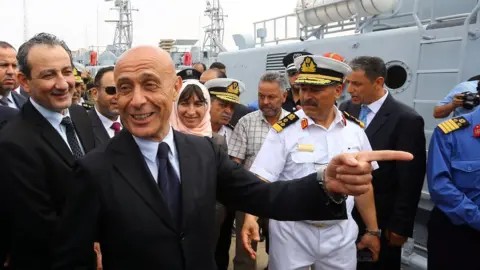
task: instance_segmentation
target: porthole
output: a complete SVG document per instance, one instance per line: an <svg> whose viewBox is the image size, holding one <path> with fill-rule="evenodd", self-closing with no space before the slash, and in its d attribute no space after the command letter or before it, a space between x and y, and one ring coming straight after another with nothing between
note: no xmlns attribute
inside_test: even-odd
<svg viewBox="0 0 480 270"><path fill-rule="evenodd" d="M385 83L386 88L390 91L394 93L399 93L405 91L409 87L412 77L411 71L405 63L400 61L391 61L386 64L387 70L387 77Z"/></svg>

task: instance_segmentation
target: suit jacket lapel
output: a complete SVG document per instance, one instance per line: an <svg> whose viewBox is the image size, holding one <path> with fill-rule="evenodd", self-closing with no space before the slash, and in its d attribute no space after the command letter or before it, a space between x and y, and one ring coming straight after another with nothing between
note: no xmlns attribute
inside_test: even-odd
<svg viewBox="0 0 480 270"><path fill-rule="evenodd" d="M391 113L390 106L393 101L393 96L392 98L391 93L389 93L386 99L379 110L376 114L372 121L368 126L366 130L366 133L369 138L373 137L374 135L388 119L388 115Z"/></svg>
<svg viewBox="0 0 480 270"><path fill-rule="evenodd" d="M92 124L96 138L97 136L100 142L102 143L107 141L111 138L110 137L99 117L95 109L91 109L88 113L92 122Z"/></svg>
<svg viewBox="0 0 480 270"><path fill-rule="evenodd" d="M111 142L113 150L119 154L114 156L114 166L133 189L166 225L176 232L176 227L169 210L157 185L151 174L145 161L145 159L132 136L125 128Z"/></svg>
<svg viewBox="0 0 480 270"><path fill-rule="evenodd" d="M186 228L189 220L188 219L195 210L195 183L196 177L195 172L194 161L192 161L192 148L188 141L186 136L179 132L174 131L175 144L176 146L179 158L181 180L182 196L182 228Z"/></svg>
<svg viewBox="0 0 480 270"><path fill-rule="evenodd" d="M27 101L26 98L17 93L12 91L12 95L14 103L15 103L18 108L22 108L23 106L26 102Z"/></svg>
<svg viewBox="0 0 480 270"><path fill-rule="evenodd" d="M85 153L89 152L90 150L94 149L95 145L94 136L91 123L89 120L90 118L87 116L82 117L81 113L82 114L86 114L83 108L76 106L72 106L69 110L71 118L74 124L76 132L84 149Z"/></svg>
<svg viewBox="0 0 480 270"><path fill-rule="evenodd" d="M72 166L74 162L74 158L69 148L66 143L60 135L52 126L33 106L29 101L22 107L21 112L23 118L29 121L38 127L40 132L45 140L66 162L68 165Z"/></svg>

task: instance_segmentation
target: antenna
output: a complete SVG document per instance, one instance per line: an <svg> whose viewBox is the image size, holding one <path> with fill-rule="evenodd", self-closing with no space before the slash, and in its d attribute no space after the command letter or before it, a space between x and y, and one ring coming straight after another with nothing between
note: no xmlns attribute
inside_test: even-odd
<svg viewBox="0 0 480 270"><path fill-rule="evenodd" d="M220 4L220 0L206 0L206 9L204 15L210 17L210 25L206 26L204 32L205 33L204 38L203 46L202 50L209 52L209 57L215 58L221 52L227 51L223 45L224 33L224 18L228 16L224 15L223 9Z"/></svg>
<svg viewBox="0 0 480 270"><path fill-rule="evenodd" d="M23 39L25 43L28 39L28 23L27 6L27 0L23 0L23 10L24 28Z"/></svg>
<svg viewBox="0 0 480 270"><path fill-rule="evenodd" d="M131 48L133 40L133 26L132 11L138 11L138 9L132 9L130 0L115 0L114 5L116 6L110 10L117 10L119 15L119 20L107 20L104 22L116 23L116 27L113 44L111 50L116 56L119 56L126 51ZM109 2L113 0L105 0L105 2Z"/></svg>

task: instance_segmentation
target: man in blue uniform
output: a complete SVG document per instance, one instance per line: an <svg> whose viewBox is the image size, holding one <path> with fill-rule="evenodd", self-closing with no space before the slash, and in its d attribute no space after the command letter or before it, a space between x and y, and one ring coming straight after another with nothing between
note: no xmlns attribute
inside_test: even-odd
<svg viewBox="0 0 480 270"><path fill-rule="evenodd" d="M448 120L438 125L433 134L428 154L427 176L430 194L435 206L431 213L428 228L428 269L478 269L480 265L480 137L480 110L476 109L471 113Z"/></svg>

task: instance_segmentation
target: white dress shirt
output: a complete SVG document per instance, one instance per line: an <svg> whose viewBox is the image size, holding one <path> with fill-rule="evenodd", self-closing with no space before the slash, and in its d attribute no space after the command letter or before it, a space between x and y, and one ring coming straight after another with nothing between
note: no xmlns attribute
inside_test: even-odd
<svg viewBox="0 0 480 270"><path fill-rule="evenodd" d="M66 109L64 114L61 114L57 112L51 111L45 108L37 103L32 99L30 97L30 100L32 104L39 112L52 126L59 134L63 139L71 151L70 145L69 145L66 133L66 127L63 125L61 123L64 117L70 117L69 111L70 110ZM78 137L77 132L75 132L75 135L80 147L83 154L85 154L84 148L83 147Z"/></svg>
<svg viewBox="0 0 480 270"><path fill-rule="evenodd" d="M120 124L121 130L123 127L119 119L119 117L117 117L117 121L113 121L104 116L98 111L96 107L95 106L95 110L99 118L108 134L110 138L114 137L115 133L115 132L111 127L114 122L118 122Z"/></svg>
<svg viewBox="0 0 480 270"><path fill-rule="evenodd" d="M15 102L13 98L12 91L10 91L7 97L8 101L8 107L16 109L19 109ZM0 94L0 99L3 98L2 94L1 96Z"/></svg>
<svg viewBox="0 0 480 270"><path fill-rule="evenodd" d="M159 164L157 156L158 149L160 142L157 142L140 138L132 135L138 146L155 181L158 183L158 166ZM180 172L180 167L179 162L178 155L175 144L173 130L170 126L169 132L162 142L167 143L169 147L169 160L173 167L173 168L179 179L181 179Z"/></svg>
<svg viewBox="0 0 480 270"><path fill-rule="evenodd" d="M378 112L382 106L386 99L389 93L386 89L385 91L386 92L383 97L376 101L370 104L366 105L370 110L370 111L367 115L367 121L365 129L371 123L375 116Z"/></svg>

